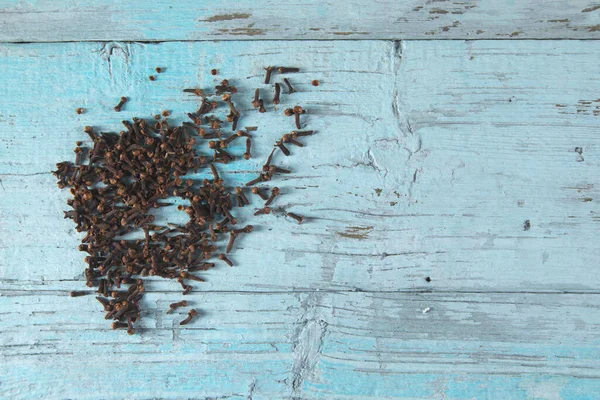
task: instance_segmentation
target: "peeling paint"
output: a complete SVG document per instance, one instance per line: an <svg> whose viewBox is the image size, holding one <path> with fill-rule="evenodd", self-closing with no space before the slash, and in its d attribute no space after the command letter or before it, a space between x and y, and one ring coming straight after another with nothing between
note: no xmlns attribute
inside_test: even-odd
<svg viewBox="0 0 600 400"><path fill-rule="evenodd" d="M231 14L219 14L200 21L206 22L210 22L229 21L239 19L247 19L249 18L253 15L249 13L233 13Z"/></svg>
<svg viewBox="0 0 600 400"><path fill-rule="evenodd" d="M361 227L349 226L345 232L335 232L340 236L353 239L364 240L368 239L369 233L373 230L373 226Z"/></svg>
<svg viewBox="0 0 600 400"><path fill-rule="evenodd" d="M596 10L600 9L600 5L596 5L598 6L594 6L587 8L583 9L582 12L583 13L592 12Z"/></svg>
<svg viewBox="0 0 600 400"><path fill-rule="evenodd" d="M267 31L264 29L252 28L250 25L249 27L243 28L223 29L219 29L219 31L226 34L230 34L234 36L254 36L265 35Z"/></svg>

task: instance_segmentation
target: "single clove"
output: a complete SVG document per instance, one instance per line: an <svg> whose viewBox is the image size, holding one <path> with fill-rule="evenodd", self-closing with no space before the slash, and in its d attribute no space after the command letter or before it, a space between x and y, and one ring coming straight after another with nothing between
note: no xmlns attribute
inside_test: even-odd
<svg viewBox="0 0 600 400"><path fill-rule="evenodd" d="M271 194L265 203L265 206L269 206L280 193L280 189L277 187L273 187L271 191Z"/></svg>
<svg viewBox="0 0 600 400"><path fill-rule="evenodd" d="M299 223L297 224L301 224L303 223L305 218L304 217L294 213L288 212L287 215L288 216L294 219Z"/></svg>
<svg viewBox="0 0 600 400"><path fill-rule="evenodd" d="M169 314L176 310L178 308L187 306L187 302L186 300L182 300L182 301L174 303L171 303L170 306L169 310L165 313Z"/></svg>
<svg viewBox="0 0 600 400"><path fill-rule="evenodd" d="M272 71L276 69L276 67L269 66L265 68L266 72L265 79L264 83L267 84L271 83L270 82Z"/></svg>
<svg viewBox="0 0 600 400"><path fill-rule="evenodd" d="M273 100L273 104L277 105L278 104L280 103L280 89L281 91L280 85L279 83L275 83L275 92Z"/></svg>
<svg viewBox="0 0 600 400"><path fill-rule="evenodd" d="M279 73L292 73L299 72L300 70L299 68L291 67L279 67L278 70Z"/></svg>
<svg viewBox="0 0 600 400"><path fill-rule="evenodd" d="M271 213L271 209L268 207L263 207L265 208L258 209L254 214L255 216L262 215L270 214Z"/></svg>
<svg viewBox="0 0 600 400"><path fill-rule="evenodd" d="M246 140L246 150L244 154L244 159L249 160L251 157L251 150L252 140L249 136Z"/></svg>
<svg viewBox="0 0 600 400"><path fill-rule="evenodd" d="M231 267L233 267L233 263L230 259L229 260L225 254L220 254L219 257L219 259L223 261L229 265Z"/></svg>
<svg viewBox="0 0 600 400"><path fill-rule="evenodd" d="M128 100L128 98L126 97L122 97L121 96L120 101L114 108L114 111L119 112L120 112L122 107Z"/></svg>
<svg viewBox="0 0 600 400"><path fill-rule="evenodd" d="M292 94L293 93L297 91L293 88L293 87L290 82L287 78L282 79L288 88L288 94Z"/></svg>
<svg viewBox="0 0 600 400"><path fill-rule="evenodd" d="M188 317L182 321L181 320L180 325L185 325L192 321L192 319L199 315L199 313L197 310L193 309L191 309L188 313Z"/></svg>

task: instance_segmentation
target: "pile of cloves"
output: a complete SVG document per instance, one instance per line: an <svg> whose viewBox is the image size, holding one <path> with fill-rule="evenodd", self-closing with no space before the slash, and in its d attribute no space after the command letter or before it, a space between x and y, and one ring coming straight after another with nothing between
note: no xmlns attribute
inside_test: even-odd
<svg viewBox="0 0 600 400"><path fill-rule="evenodd" d="M157 122L138 118L122 122L125 129L118 134L98 131L87 125L84 130L93 144L88 148L77 142L75 162L60 162L54 172L59 188L70 188L71 197L66 203L73 209L64 213L64 217L72 219L78 232L86 232L78 249L87 253L84 275L87 287L96 288L97 298L106 312L105 318L113 320L112 329L126 329L129 334L135 333L134 325L141 317L141 301L146 291L143 277L154 276L178 280L184 295L193 290L190 281L204 282L197 273L215 267L212 259L217 258L230 266L234 265L228 256L238 238L253 231L252 225L234 229L239 220L233 215L234 207L243 207L251 204L242 187L229 188L219 174L215 164L232 162L238 158L226 149L237 138L246 137L246 150L242 157L247 160L251 158L252 135L248 132L256 129L236 130L241 115L231 99L238 89L224 79L209 96L202 89L187 89L183 91L201 97L201 104L197 112L188 114L192 122L184 122L178 126L171 126L166 118L171 114L166 111L156 116ZM303 145L297 138L310 135L314 132L295 130L278 140L266 161L258 178L248 182L246 186L271 180L278 174L286 174L292 171L272 164L277 148L287 156L291 154L284 144ZM173 205L176 198L190 205L181 204L176 208L187 213L189 220L185 225L155 223L155 216L159 208ZM271 205L282 191L274 186L268 196L262 188L254 187L251 191L266 202L254 215L271 214ZM214 115L207 115L218 109L220 100L226 103L229 110L226 120L234 133L226 138L221 131L223 122ZM298 72L298 68L268 67L265 83L269 83L273 70L281 73ZM211 171L209 177L200 181L183 177L201 170ZM257 88L252 106L263 112L267 110ZM206 141L212 155L199 155L196 150L200 141ZM296 116L296 128L300 129L299 115L305 111L299 106L290 109ZM219 239L228 233L229 239L224 251L219 252ZM181 325L188 323L200 313L192 308ZM280 84L276 83L273 104L280 103ZM184 300L170 305L169 313L189 303ZM286 215L302 224L304 217L284 211ZM114 111L120 111L128 98L122 97ZM75 297L91 293L82 291L73 291L70 296ZM284 79L290 94L295 92L288 80Z"/></svg>

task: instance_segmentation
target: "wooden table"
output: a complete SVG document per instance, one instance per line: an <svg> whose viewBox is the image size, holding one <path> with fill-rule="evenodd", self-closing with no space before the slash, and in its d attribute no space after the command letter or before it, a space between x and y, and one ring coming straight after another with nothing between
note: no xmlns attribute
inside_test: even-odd
<svg viewBox="0 0 600 400"><path fill-rule="evenodd" d="M50 398L79 399L315 399L598 399L600 395L600 285L597 278L600 256L600 3L593 0L543 1L412 0L287 2L273 1L137 1L80 0L71 2L5 2L0 17L0 221L0 397L10 399ZM252 218L256 229L234 254L237 267L217 266L188 298L202 313L200 319L183 328L178 324L186 312L165 315L169 303L182 299L179 285L167 280L150 283L139 335L110 330L93 296L69 299L69 291L84 288L84 254L76 251L81 236L62 215L68 192L58 190L51 172L56 162L73 159L74 141L85 140L84 125L118 132L121 118L149 117L166 108L177 121L197 106L197 99L180 92L183 87L209 87L229 76L249 99L240 102L244 126L259 125L254 159L220 168L228 181L242 184L256 175L274 140L293 125L280 111L259 115L250 105L251 91L261 83L266 65L288 65L302 68L292 78L299 91L286 99L307 108L306 125L319 132L281 163L295 173L272 183L283 190L278 204L310 218L303 226L276 215ZM118 115L112 109L122 94L132 99ZM147 79L157 65L167 69L154 83Z"/></svg>

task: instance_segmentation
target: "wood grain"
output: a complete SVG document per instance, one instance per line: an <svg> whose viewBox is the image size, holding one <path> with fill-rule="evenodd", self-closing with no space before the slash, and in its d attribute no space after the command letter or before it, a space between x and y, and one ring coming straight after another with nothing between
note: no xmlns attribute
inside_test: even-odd
<svg viewBox="0 0 600 400"><path fill-rule="evenodd" d="M217 398L362 399L595 399L600 389L598 334L600 287L594 278L600 253L596 238L600 221L598 171L600 155L600 68L594 56L600 49L597 41L275 41L231 42L0 44L0 66L5 84L0 103L0 361L4 367L0 380L0 398L212 399ZM181 93L182 87L208 87L226 76L241 89L234 100L243 114L241 126L258 126L253 160L220 167L227 180L239 185L253 178L275 139L294 126L282 113L284 107L300 104L307 108L306 126L319 132L291 157L275 160L295 173L269 184L283 189L278 206L310 217L303 226L277 215L253 218L249 208L238 211L241 222L255 224L256 232L243 239L233 254L237 267L217 266L187 299L203 314L190 326L177 325L186 314L164 315L169 303L182 299L177 283L150 280L139 336L110 331L92 296L70 299L67 292L83 288L83 255L75 250L80 236L62 215L68 193L59 191L50 172L56 162L73 158L74 141L85 140L83 125L118 132L121 120L135 116L147 118L167 108L176 120L197 106L197 99ZM280 108L260 116L250 105L252 89L260 86L268 100L268 87L262 84L264 65L298 65L303 71L289 77L300 92L284 97ZM118 115L112 109L122 94L132 98ZM184 220L181 213L166 209L161 219ZM154 83L147 78L158 65L167 69ZM75 108L84 107L87 113L77 116ZM208 73L218 67L219 77Z"/></svg>
<svg viewBox="0 0 600 400"><path fill-rule="evenodd" d="M254 177L275 139L293 128L293 122L280 113L286 105L302 104L307 108L306 123L320 133L306 140L307 146L275 161L295 171L291 176L272 182L284 191L276 205L312 218L301 227L279 215L250 219L251 208L238 211L242 222L252 221L258 231L244 239L233 256L240 268L223 268L207 274L206 290L426 290L539 292L555 291L598 292L599 282L587 278L600 253L596 239L600 220L598 172L600 145L597 92L600 87L598 64L588 55L600 50L598 42L408 42L322 42L217 43L8 45L2 46L0 64L7 80L6 93L0 101L4 126L0 172L2 178L0 265L5 284L18 277L20 284L36 285L46 280L75 286L82 278L82 254L75 249L79 237L68 220L61 219L68 193L57 190L50 172L56 162L73 158L74 141L86 139L81 128L89 123L105 130L121 130L119 120L133 116L147 117L168 108L176 118L195 108L197 100L180 92L183 87L206 87L218 80L206 72L217 66L223 76L232 77L246 96L235 99L243 113L242 126L259 125L253 160L236 162L220 169L232 183L242 184ZM280 110L259 115L249 104L253 87L262 87L263 65L285 63L299 66L305 71L290 78L301 91L285 98ZM132 99L119 115L111 109L122 94ZM155 83L146 78L159 65L168 68ZM164 218L185 221L183 213L165 210ZM74 110L82 105L89 111L79 117ZM309 84L314 77L322 82L317 89Z"/></svg>
<svg viewBox="0 0 600 400"><path fill-rule="evenodd" d="M600 38L600 3L594 0L567 0L559 1L537 0L522 1L504 0L427 0L382 0L367 2L362 0L285 2L272 0L224 2L217 0L194 1L190 0L175 1L147 0L132 2L118 2L106 0L84 0L60 2L46 0L33 2L9 1L0 12L0 42L120 41L242 40L319 39L520 39L595 39Z"/></svg>
<svg viewBox="0 0 600 400"><path fill-rule="evenodd" d="M0 380L0 395L15 399L34 398L167 398L171 399L188 398L304 398L352 399L371 398L502 398L506 399L537 398L593 399L600 387L598 333L600 321L595 311L600 300L597 295L334 293L194 293L188 301L204 311L200 319L185 328L178 325L184 314L164 315L168 302L180 299L179 295L150 294L146 300L146 309L139 334L129 337L122 331L108 331L92 296L70 300L65 292L5 291L0 299L3 337L1 352L4 371Z"/></svg>

